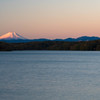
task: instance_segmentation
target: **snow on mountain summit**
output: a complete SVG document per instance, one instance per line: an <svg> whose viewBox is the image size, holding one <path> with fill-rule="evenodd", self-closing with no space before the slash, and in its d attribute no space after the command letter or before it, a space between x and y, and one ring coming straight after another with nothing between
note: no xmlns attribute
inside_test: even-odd
<svg viewBox="0 0 100 100"><path fill-rule="evenodd" d="M9 32L5 34L1 36L0 35L0 39L5 40L16 40L21 39L25 39L25 38L17 33L13 32Z"/></svg>

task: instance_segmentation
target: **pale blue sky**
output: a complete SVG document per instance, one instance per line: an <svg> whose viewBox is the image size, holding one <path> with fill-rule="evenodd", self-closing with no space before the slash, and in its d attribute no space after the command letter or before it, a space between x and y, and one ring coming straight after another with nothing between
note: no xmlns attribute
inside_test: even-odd
<svg viewBox="0 0 100 100"><path fill-rule="evenodd" d="M31 38L59 38L76 37L84 35L95 36L100 36L100 0L0 0L0 35L4 34L10 31L14 31L15 32L20 33L26 37Z"/></svg>

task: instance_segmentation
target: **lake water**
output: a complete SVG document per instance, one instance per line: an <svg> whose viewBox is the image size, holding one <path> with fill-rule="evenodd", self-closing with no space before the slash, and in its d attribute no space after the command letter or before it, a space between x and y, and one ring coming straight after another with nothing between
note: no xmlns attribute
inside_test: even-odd
<svg viewBox="0 0 100 100"><path fill-rule="evenodd" d="M100 100L100 52L94 51L44 51L14 51L12 52L0 52L0 100Z"/></svg>

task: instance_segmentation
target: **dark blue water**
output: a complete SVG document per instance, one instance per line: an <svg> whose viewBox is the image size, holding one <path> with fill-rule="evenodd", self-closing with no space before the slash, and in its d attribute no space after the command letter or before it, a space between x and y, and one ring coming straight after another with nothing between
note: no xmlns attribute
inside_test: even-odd
<svg viewBox="0 0 100 100"><path fill-rule="evenodd" d="M100 100L100 52L92 51L84 51L86 52L80 51L31 51L15 51L11 52L0 52L0 100Z"/></svg>

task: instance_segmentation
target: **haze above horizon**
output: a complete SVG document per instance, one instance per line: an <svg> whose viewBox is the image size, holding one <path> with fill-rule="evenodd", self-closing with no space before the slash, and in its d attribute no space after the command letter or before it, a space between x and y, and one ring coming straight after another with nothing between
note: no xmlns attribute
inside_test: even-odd
<svg viewBox="0 0 100 100"><path fill-rule="evenodd" d="M100 1L98 0L0 0L0 35L2 35L10 31L13 31L21 34L22 35L31 39L40 38L47 38L51 39L60 38L74 37L85 36L100 36L100 27L99 29L100 23L100 5L99 7Z"/></svg>

